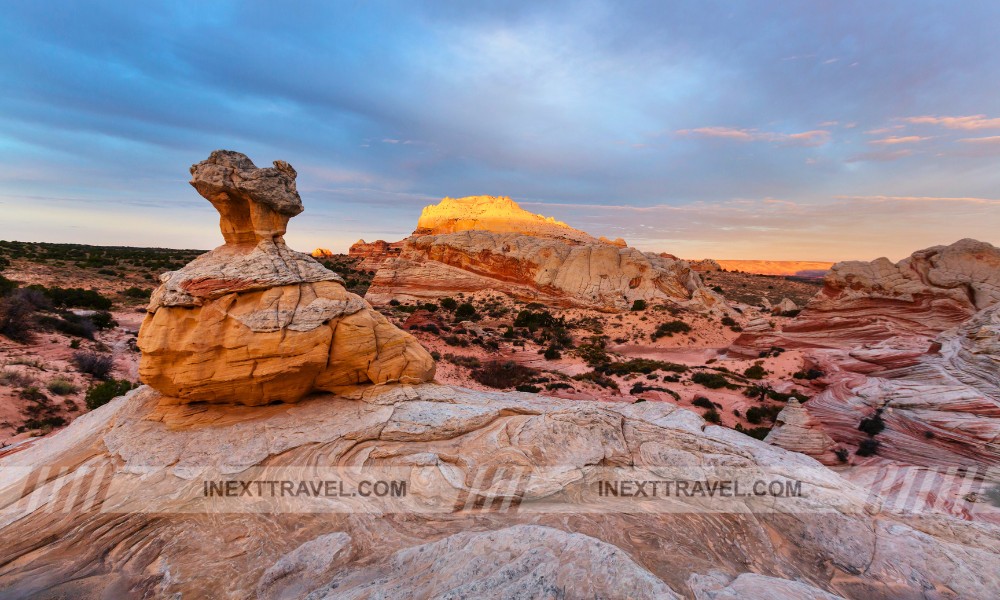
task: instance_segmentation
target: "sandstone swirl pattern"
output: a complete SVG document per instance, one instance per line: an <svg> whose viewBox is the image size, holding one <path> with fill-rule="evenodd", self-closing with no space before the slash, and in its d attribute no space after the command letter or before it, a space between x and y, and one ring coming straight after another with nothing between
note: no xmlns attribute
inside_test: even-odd
<svg viewBox="0 0 1000 600"><path fill-rule="evenodd" d="M258 170L244 154L217 150L209 159L192 167L192 185L218 208L226 244L161 277L161 285L153 294L139 335L141 380L177 401L259 405L276 401L295 402L310 392L359 383L418 382L433 379L434 361L413 337L395 327L359 297L346 291L342 279L307 255L289 250L282 238L289 218L303 209L294 184L295 172L288 163L276 162L274 168Z"/></svg>
<svg viewBox="0 0 1000 600"><path fill-rule="evenodd" d="M430 384L358 387L339 396L315 396L293 405L254 407L168 405L154 389L145 386L79 419L53 437L0 460L5 476L0 486L0 597L136 597L385 598L531 597L728 598L988 598L1000 593L995 565L1000 557L1000 529L989 523L963 521L937 512L918 515L879 509L867 489L855 486L811 459L707 423L693 413L665 403L622 404L563 400L528 394L479 392ZM635 467L658 469L723 467L738 469L769 468L803 480L808 496L797 501L739 499L737 509L718 512L691 505L685 510L646 513L635 503L613 511L544 510L553 498L579 499L589 493L602 470ZM202 495L205 477L281 479L288 470L376 468L416 469L406 500L411 510L384 510L349 499L356 510L324 508L336 499L311 499L304 509L276 511L254 508L253 501L230 506ZM516 507L505 512L452 504L453 496L475 490L483 473L494 477L493 498ZM511 486L524 470L548 468L551 475L535 485Z"/></svg>

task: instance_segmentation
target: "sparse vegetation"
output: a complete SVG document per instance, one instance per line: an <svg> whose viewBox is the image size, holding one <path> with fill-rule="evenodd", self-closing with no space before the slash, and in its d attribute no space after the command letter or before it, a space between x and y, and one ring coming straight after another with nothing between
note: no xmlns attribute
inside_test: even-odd
<svg viewBox="0 0 1000 600"><path fill-rule="evenodd" d="M684 333L689 333L692 329L690 325L683 321L679 320L676 320L660 324L651 336L652 342L662 337L671 337L675 334Z"/></svg>
<svg viewBox="0 0 1000 600"><path fill-rule="evenodd" d="M73 360L80 372L89 374L99 379L106 379L112 370L113 364L112 356L108 354L101 354L90 352L76 352L73 356Z"/></svg>
<svg viewBox="0 0 1000 600"><path fill-rule="evenodd" d="M877 454L880 445L879 441L873 438L868 438L861 441L855 455L865 457Z"/></svg>
<svg viewBox="0 0 1000 600"><path fill-rule="evenodd" d="M881 410L877 410L875 414L871 417L862 419L857 429L871 436L875 436L882 432L885 428L885 424L881 416Z"/></svg>
<svg viewBox="0 0 1000 600"><path fill-rule="evenodd" d="M93 410L108 403L112 399L125 394L138 385L126 380L120 380L110 379L110 380L99 383L89 388L85 397L85 402L88 409Z"/></svg>
<svg viewBox="0 0 1000 600"><path fill-rule="evenodd" d="M76 394L80 389L71 381L62 377L58 377L49 381L46 386L49 392L61 396Z"/></svg>
<svg viewBox="0 0 1000 600"><path fill-rule="evenodd" d="M720 389L726 387L735 389L737 386L731 383L726 377L719 373L696 372L692 375L691 380L695 383L711 389Z"/></svg>
<svg viewBox="0 0 1000 600"><path fill-rule="evenodd" d="M476 381L485 386L498 389L506 389L527 383L537 374L536 370L518 364L512 361L489 361L471 372L471 377Z"/></svg>

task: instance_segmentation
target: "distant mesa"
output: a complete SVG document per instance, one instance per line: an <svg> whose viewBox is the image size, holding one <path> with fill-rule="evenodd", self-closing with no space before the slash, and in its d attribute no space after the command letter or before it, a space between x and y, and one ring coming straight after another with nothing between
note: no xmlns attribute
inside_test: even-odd
<svg viewBox="0 0 1000 600"><path fill-rule="evenodd" d="M692 268L700 272L724 271L737 271L754 274L775 276L796 277L811 279L821 279L829 270L833 266L834 262L810 261L785 261L704 259L691 261Z"/></svg>
<svg viewBox="0 0 1000 600"><path fill-rule="evenodd" d="M508 197L478 196L457 199L447 198L423 209L413 236L392 244L381 241L369 244L361 241L352 247L351 253L364 259L362 268L377 267L377 272L365 298L378 305L394 300L430 300L459 293L495 291L523 300L565 307L583 307L609 311L627 310L636 300L672 302L702 311L729 311L724 299L704 286L689 264L670 255L646 253L628 247L623 239L596 238L555 219L527 212Z"/></svg>
<svg viewBox="0 0 1000 600"><path fill-rule="evenodd" d="M139 370L142 381L178 403L202 402L260 405L276 401L296 402L310 392L366 383L419 382L433 379L434 361L411 335L398 329L360 297L346 291L342 279L308 255L289 250L283 238L289 218L304 210L295 187L296 173L289 164L276 160L274 168L257 168L247 156L233 151L216 151L206 160L191 167L192 185L218 209L225 244L201 256L179 270L162 274L160 286L153 294L137 340L142 353Z"/></svg>
<svg viewBox="0 0 1000 600"><path fill-rule="evenodd" d="M323 248L316 248L311 252L311 256L318 259L327 258L333 258L334 254L331 249Z"/></svg>

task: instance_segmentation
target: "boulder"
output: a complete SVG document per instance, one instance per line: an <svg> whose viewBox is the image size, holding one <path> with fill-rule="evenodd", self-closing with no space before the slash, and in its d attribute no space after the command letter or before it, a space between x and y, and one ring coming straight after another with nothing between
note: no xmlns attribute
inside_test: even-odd
<svg viewBox="0 0 1000 600"><path fill-rule="evenodd" d="M398 329L360 297L346 291L341 278L307 255L289 250L282 237L289 217L302 210L291 166L279 161L274 169L257 169L246 155L228 151L215 151L208 160L192 167L192 185L219 209L226 244L199 257L181 269L161 275L161 285L153 292L137 342L141 350L140 379L174 401L260 405L277 401L294 402L311 392L362 383L419 382L433 379L434 361L412 336Z"/></svg>

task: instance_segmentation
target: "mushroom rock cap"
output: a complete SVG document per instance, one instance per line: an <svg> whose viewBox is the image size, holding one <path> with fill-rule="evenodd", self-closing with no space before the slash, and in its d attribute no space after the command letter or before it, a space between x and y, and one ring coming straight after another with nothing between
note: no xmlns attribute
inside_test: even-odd
<svg viewBox="0 0 1000 600"><path fill-rule="evenodd" d="M291 165L283 161L274 161L271 168L259 168L244 154L228 150L215 150L206 160L191 166L190 170L192 177L190 184L220 212L220 228L227 244L247 244L284 236L288 220L304 210L295 182L297 174Z"/></svg>

